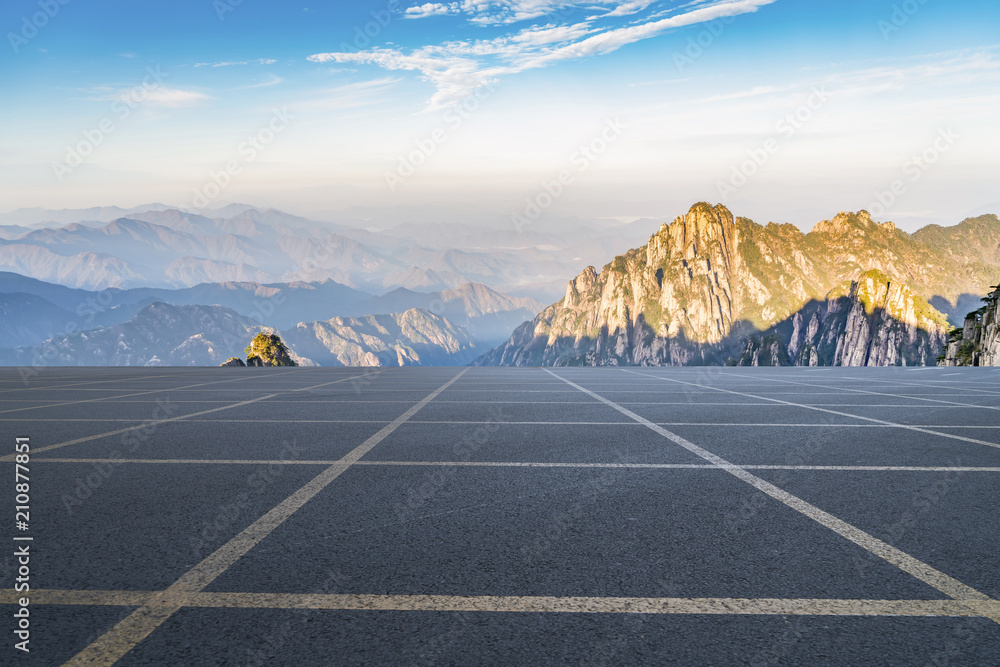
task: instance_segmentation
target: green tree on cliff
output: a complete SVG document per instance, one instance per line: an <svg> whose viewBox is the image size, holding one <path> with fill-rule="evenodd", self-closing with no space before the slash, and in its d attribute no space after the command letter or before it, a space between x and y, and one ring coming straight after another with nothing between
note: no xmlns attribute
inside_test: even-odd
<svg viewBox="0 0 1000 667"><path fill-rule="evenodd" d="M251 342L245 351L248 366L297 366L296 362L292 359L287 347L276 334L259 333Z"/></svg>

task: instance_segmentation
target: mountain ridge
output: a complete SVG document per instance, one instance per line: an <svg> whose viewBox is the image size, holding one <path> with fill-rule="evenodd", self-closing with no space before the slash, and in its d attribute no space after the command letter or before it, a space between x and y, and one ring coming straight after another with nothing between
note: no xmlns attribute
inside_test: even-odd
<svg viewBox="0 0 1000 667"><path fill-rule="evenodd" d="M737 356L747 337L763 334L811 302L826 302L831 291L846 281L863 280L867 271L881 271L898 299L920 298L924 328L903 320L909 347L913 325L929 341L911 361L924 361L940 342L942 322L946 319L929 301L947 302L953 315L965 294L976 294L992 273L987 260L1000 244L1000 219L993 215L970 218L957 225L946 240L930 245L888 223L876 223L866 211L842 212L805 233L793 225L761 224L732 214L725 206L699 202L669 224L663 223L646 245L618 255L599 272L591 265L568 283L564 297L514 332L508 341L475 362L480 364L527 365L630 363L682 365L694 363L721 363ZM905 364L907 356L898 350L881 358ZM900 328L886 320L883 337ZM971 258L956 267L955 258ZM984 228L977 234L968 232L971 227ZM903 317L916 317L912 307Z"/></svg>
<svg viewBox="0 0 1000 667"><path fill-rule="evenodd" d="M156 302L145 307L128 320L108 327L59 334L38 345L0 350L0 362L35 370L48 366L218 366L245 349L248 343L259 333L276 333L288 346L291 357L299 366L332 365L462 365L484 352L484 346L445 317L417 308L400 313L335 318L298 324L282 331L262 324L227 307L214 305L178 305Z"/></svg>

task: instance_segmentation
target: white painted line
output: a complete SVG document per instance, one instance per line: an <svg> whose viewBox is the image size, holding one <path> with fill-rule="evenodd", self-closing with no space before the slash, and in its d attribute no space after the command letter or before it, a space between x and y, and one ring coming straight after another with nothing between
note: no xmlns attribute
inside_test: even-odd
<svg viewBox="0 0 1000 667"><path fill-rule="evenodd" d="M666 438L715 465L748 484L833 531L866 550L883 559L956 600L973 600L995 602L990 597L919 560L776 486L740 467L661 427L601 396L546 369L549 373L581 391L597 399ZM989 617L1000 625L1000 612Z"/></svg>
<svg viewBox="0 0 1000 667"><path fill-rule="evenodd" d="M719 469L716 464L668 463L611 463L589 462L517 462L495 461L408 461L367 459L358 461L354 465L369 466L499 467L560 468L665 469ZM97 463L124 464L268 465L319 465L328 466L337 464L338 460L203 459L142 459L88 458L34 458L35 463L60 463L83 464ZM849 471L956 472L1000 472L1000 467L950 466L875 466L853 465L805 465L735 464L744 469L830 471Z"/></svg>
<svg viewBox="0 0 1000 667"><path fill-rule="evenodd" d="M759 615L842 616L989 617L1000 614L1000 604L995 601L838 599L730 598L652 598L630 597L487 596L339 594L212 592L177 593L168 606L211 608L463 612L521 613ZM32 603L43 605L121 606L154 605L159 593L143 591L68 590L39 589L32 591ZM0 604L16 604L17 594L12 589L0 590Z"/></svg>
<svg viewBox="0 0 1000 667"><path fill-rule="evenodd" d="M5 414L40 409L104 401L112 401L117 399L172 391L191 390L196 387L234 382L239 381L244 381L252 377L248 375L240 378L234 378L190 385L177 387L169 387L132 393L116 396L108 396L91 399L85 399L73 401L64 401L46 405L17 408L0 411L0 414ZM111 391L120 391L118 390L108 390Z"/></svg>
<svg viewBox="0 0 1000 667"><path fill-rule="evenodd" d="M823 424L794 422L663 422L655 422L662 426L746 427L805 428L879 428L888 429L904 426L893 423L827 423ZM508 425L534 425L555 426L578 425L616 426L635 426L635 422L619 421L598 422L594 421L504 421L472 420L411 420L408 425L418 424L479 425L485 424ZM346 424L388 424L390 419L372 420L322 419L303 420L297 419L284 420L280 419L221 419L185 419L190 423L237 423L281 424L298 423ZM60 422L137 423L139 419L96 418L0 418L0 422L37 423ZM904 425L927 429L973 429L1000 430L1000 425L954 425L948 424L926 425Z"/></svg>
<svg viewBox="0 0 1000 667"><path fill-rule="evenodd" d="M113 664L185 605L185 596L200 592L312 498L353 465L375 446L466 373L470 368L465 368L393 421L325 470L188 571L166 590L160 592L67 662L68 667L100 664Z"/></svg>
<svg viewBox="0 0 1000 667"><path fill-rule="evenodd" d="M179 422L189 418L217 412L255 403L271 398L280 394L267 394L253 399L189 414L157 420L148 420L135 425L115 430L82 437L45 446L38 447L33 450L35 454L72 445L160 425L167 423ZM343 382L360 377L378 374L379 371L372 373L349 377L315 386L302 389L308 389ZM0 457L0 461L13 461L16 455L14 453Z"/></svg>
<svg viewBox="0 0 1000 667"><path fill-rule="evenodd" d="M844 387L842 391L867 395L871 395L884 396L896 398L908 398L914 400L937 403L949 407L977 408L982 409L1000 410L1000 407L956 402L941 399L925 398L920 396L909 394L902 395L898 394L857 389ZM780 379L761 375L760 380L803 386L826 388L828 386ZM855 406L858 407L889 407L881 405L873 405L871 406ZM739 377L751 377L744 375L736 375Z"/></svg>
<svg viewBox="0 0 1000 667"><path fill-rule="evenodd" d="M17 392L59 389L73 387L77 387L83 385L97 384L115 382L128 382L143 379L148 379L174 377L174 374L160 374L162 375L124 377L105 380L98 380L84 381L61 385L37 385L38 380L32 380L36 386L24 386L27 383L23 380L16 381L12 379L8 382L21 384L23 386L2 389L0 391L5 392ZM206 373L203 377L209 377ZM191 378L185 378L187 381Z"/></svg>
<svg viewBox="0 0 1000 667"><path fill-rule="evenodd" d="M936 384L931 381L927 381L920 383L886 380L865 377L865 381L882 383L897 384L903 386L928 387L938 387L944 389L959 389L959 391L964 391L989 394L996 397L1000 389L1000 385L995 385L991 383L985 383L989 386L997 387L995 389L980 389L969 385L984 384L975 382L963 381L960 387L953 386L955 381L949 381L945 384L938 383ZM842 379L856 381L856 378L839 378Z"/></svg>
<svg viewBox="0 0 1000 667"><path fill-rule="evenodd" d="M1000 443L991 442L938 431L918 426L903 424L875 418L837 411L815 406L776 399L743 392L715 387L710 387L716 391L738 395L748 398L758 398L775 402L790 406L797 407L840 416L848 417L872 423L918 432L940 436L945 438L983 445L995 448L1000 448ZM682 384L703 387L708 386L674 379L670 378L646 375L645 377L657 377L662 380ZM633 373L639 375L644 375L638 372L620 369L622 372Z"/></svg>

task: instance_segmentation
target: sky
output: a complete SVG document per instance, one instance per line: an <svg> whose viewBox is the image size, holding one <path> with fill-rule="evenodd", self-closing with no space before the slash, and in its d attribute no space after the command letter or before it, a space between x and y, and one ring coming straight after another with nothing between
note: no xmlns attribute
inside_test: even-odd
<svg viewBox="0 0 1000 667"><path fill-rule="evenodd" d="M687 0L652 2L641 0L461 0L453 2L361 1L305 4L259 0L7 0L0 11L3 140L0 144L0 212L23 207L69 208L158 202L195 209L242 202L316 216L332 211L434 207L445 220L486 213L539 224L548 216L673 219L696 201L720 202L757 222L791 222L805 228L840 211L865 209L906 229L1000 211L1000 36L1000 4L993 0Z"/></svg>

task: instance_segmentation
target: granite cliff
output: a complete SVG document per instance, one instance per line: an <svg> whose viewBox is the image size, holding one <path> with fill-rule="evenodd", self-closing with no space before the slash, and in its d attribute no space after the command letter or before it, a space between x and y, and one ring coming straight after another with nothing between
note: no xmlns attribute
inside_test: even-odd
<svg viewBox="0 0 1000 667"><path fill-rule="evenodd" d="M946 350L939 360L940 364L946 366L1000 366L1000 285L996 285L988 295L982 299L984 305L966 316L963 326L950 332Z"/></svg>
<svg viewBox="0 0 1000 667"><path fill-rule="evenodd" d="M875 223L867 212L843 213L819 223L806 235L793 225L761 224L734 216L725 206L699 203L669 224L662 224L646 245L621 254L600 271L589 266L568 284L563 298L514 331L510 339L475 362L484 365L672 365L742 363L760 363L760 347L769 336L765 359L779 363L872 365L932 363L943 343L947 317L930 303L935 303L950 314L969 300L1000 262L1000 222L995 215L969 219L953 228L928 228L909 235L888 222Z"/></svg>

